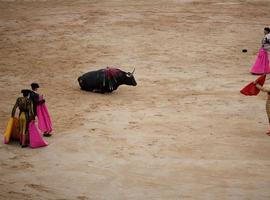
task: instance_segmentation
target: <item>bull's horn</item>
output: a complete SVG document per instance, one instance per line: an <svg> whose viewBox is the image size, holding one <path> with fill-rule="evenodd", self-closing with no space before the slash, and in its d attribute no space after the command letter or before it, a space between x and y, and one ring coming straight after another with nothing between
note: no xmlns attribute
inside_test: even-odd
<svg viewBox="0 0 270 200"><path fill-rule="evenodd" d="M134 68L131 74L133 74L135 72L135 68Z"/></svg>

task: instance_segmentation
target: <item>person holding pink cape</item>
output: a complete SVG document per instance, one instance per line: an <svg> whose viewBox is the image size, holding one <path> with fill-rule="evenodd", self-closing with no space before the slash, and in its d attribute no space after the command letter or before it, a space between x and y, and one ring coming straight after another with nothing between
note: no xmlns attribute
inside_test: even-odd
<svg viewBox="0 0 270 200"><path fill-rule="evenodd" d="M48 141L47 143L42 137L40 132L37 128L35 124L35 120L31 120L29 123L28 127L29 131L29 139L30 143L29 144L31 148L36 148L43 147L48 145Z"/></svg>
<svg viewBox="0 0 270 200"><path fill-rule="evenodd" d="M50 116L47 108L45 102L45 100L41 94L40 96L37 92L39 85L36 83L32 83L31 86L32 90L30 96L31 101L32 99L33 104L33 108L35 116L37 116L38 120L38 127L46 138L51 136L52 128L52 124Z"/></svg>
<svg viewBox="0 0 270 200"><path fill-rule="evenodd" d="M52 124L50 116L47 108L45 102L42 95L39 96L39 101L41 101L44 100L44 101L44 103L37 105L37 109L38 125L39 129L43 132L43 136L48 137L52 136L51 135L52 129Z"/></svg>
<svg viewBox="0 0 270 200"><path fill-rule="evenodd" d="M20 137L19 136L20 143L22 148L29 146L32 148L36 148L46 146L49 144L42 138L40 131L36 128L35 123L35 119L33 109L33 104L31 100L29 98L29 94L32 92L29 90L22 90L21 92L23 93L23 97L21 97L17 98L16 102L12 110L12 119L14 119L16 113L16 109L19 108L20 112L18 121L19 125L19 129ZM11 136L14 132L13 131L13 122L11 121L10 127L7 128L7 135L5 135L4 142L6 144L8 144ZM11 134L8 135L8 131L11 131Z"/></svg>
<svg viewBox="0 0 270 200"><path fill-rule="evenodd" d="M251 69L251 73L257 75L263 74L267 74L270 73L269 61L268 54L270 50L270 29L269 27L265 27L264 30L264 36L262 40L262 46L260 49L256 59L255 63Z"/></svg>

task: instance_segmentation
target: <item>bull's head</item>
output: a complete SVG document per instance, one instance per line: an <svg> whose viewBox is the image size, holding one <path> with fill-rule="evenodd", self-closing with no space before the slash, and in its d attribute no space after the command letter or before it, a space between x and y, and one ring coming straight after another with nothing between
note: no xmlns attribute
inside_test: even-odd
<svg viewBox="0 0 270 200"><path fill-rule="evenodd" d="M125 84L135 86L137 85L136 81L133 74L134 74L135 70L135 67L134 70L131 72L127 72L125 73L126 79L125 80Z"/></svg>

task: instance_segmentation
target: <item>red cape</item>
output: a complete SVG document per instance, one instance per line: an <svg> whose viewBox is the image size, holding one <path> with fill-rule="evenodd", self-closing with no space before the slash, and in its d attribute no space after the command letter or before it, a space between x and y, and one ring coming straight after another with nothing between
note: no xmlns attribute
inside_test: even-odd
<svg viewBox="0 0 270 200"><path fill-rule="evenodd" d="M256 96L260 91L261 90L257 89L256 84L253 82L250 83L243 88L240 92L245 95L248 96ZM263 85L265 81L266 76L265 74L261 76L255 81L255 82L263 86Z"/></svg>

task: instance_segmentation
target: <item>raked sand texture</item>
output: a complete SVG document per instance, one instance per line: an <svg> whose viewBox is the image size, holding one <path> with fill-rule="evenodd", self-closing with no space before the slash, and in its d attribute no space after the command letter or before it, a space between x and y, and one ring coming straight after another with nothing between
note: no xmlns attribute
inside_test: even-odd
<svg viewBox="0 0 270 200"><path fill-rule="evenodd" d="M262 93L255 97L247 97L238 93L243 86L257 78L249 73L250 69L254 62L263 36L263 28L270 25L270 0L197 0L80 0L76 1L62 0L36 0L0 1L0 129L3 134L13 106L21 90L28 87L31 82L38 82L41 86L39 93L43 94L52 117L54 127L53 136L45 139L51 144L47 147L38 149L22 148L16 143L9 145L0 144L0 199L7 200L144 200L190 199L223 200L270 199L270 137L265 134L268 124L265 108L266 94ZM136 67L135 75L138 85L135 87L123 86L111 94L98 94L81 91L77 81L78 75L107 66L119 66L122 70L129 71ZM247 49L248 53L242 53L242 49Z"/></svg>

